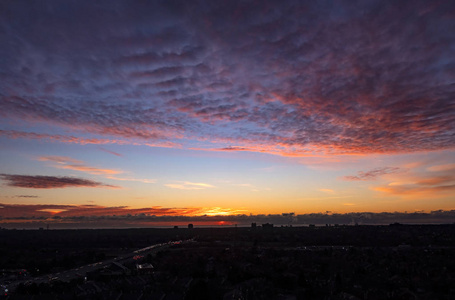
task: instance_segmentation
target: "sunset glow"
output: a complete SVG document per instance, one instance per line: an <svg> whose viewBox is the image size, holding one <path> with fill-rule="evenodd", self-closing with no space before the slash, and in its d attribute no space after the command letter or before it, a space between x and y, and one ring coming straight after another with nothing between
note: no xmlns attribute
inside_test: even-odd
<svg viewBox="0 0 455 300"><path fill-rule="evenodd" d="M95 4L90 1L67 1L63 3L44 0L33 2L7 1L0 4L0 195L0 225L20 228L63 223L76 227L83 223L96 227L169 225L191 223L222 225L279 220L284 223L301 222L296 216L285 219L284 214L336 214L455 211L455 23L454 4L447 0L432 4L428 1L365 1L355 4L348 1L264 2L259 5L245 1L198 1L194 2L154 1L106 1Z"/></svg>

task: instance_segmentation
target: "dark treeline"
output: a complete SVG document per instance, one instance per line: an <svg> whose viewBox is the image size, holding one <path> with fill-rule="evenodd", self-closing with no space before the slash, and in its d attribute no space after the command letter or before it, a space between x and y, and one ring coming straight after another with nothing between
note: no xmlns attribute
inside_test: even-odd
<svg viewBox="0 0 455 300"><path fill-rule="evenodd" d="M369 246L373 247L406 245L415 246L455 246L455 225L396 225L394 226L366 226L290 227L256 228L242 227L178 229L107 229L85 230L0 230L0 269L17 268L23 268L29 270L32 274L37 272L41 274L61 269L65 269L115 256L154 244L174 240L193 238L205 242L228 241L240 244L256 243L256 245L277 243L288 246Z"/></svg>

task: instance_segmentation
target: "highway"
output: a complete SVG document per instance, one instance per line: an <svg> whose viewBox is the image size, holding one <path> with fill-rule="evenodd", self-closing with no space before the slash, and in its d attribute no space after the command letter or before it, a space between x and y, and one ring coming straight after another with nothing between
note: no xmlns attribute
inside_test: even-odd
<svg viewBox="0 0 455 300"><path fill-rule="evenodd" d="M186 240L184 241L172 241L164 243L155 244L114 258L71 269L50 274L43 275L38 277L33 277L12 282L6 287L8 289L8 293L13 293L21 283L28 284L36 283L36 284L52 282L53 281L61 281L68 282L74 279L81 278L85 278L87 272L89 272L106 267L115 262L122 263L131 262L134 256L141 255L154 254L158 251L176 244L185 243L193 240Z"/></svg>

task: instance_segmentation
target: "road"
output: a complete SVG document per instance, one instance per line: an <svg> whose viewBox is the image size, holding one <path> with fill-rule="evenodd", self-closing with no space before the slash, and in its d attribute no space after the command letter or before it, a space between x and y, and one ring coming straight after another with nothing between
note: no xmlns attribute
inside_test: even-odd
<svg viewBox="0 0 455 300"><path fill-rule="evenodd" d="M182 243L186 243L193 240L186 240L184 241L172 241L165 243L161 243L152 245L115 258L102 261L67 270L45 275L38 277L34 277L15 281L10 283L6 288L8 289L8 293L13 293L21 283L28 284L37 283L35 284L47 283L53 281L61 281L68 282L74 279L81 278L85 278L87 272L89 272L106 267L115 262L122 263L131 262L134 256L141 255L153 254L160 250L164 249L173 245Z"/></svg>

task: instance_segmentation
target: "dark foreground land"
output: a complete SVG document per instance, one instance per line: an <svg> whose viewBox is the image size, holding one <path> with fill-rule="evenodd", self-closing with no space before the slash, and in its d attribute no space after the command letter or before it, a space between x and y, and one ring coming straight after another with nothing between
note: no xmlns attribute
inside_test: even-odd
<svg viewBox="0 0 455 300"><path fill-rule="evenodd" d="M1 298L8 299L255 299L455 299L455 225L396 225L390 226L287 227L257 228L130 229L118 230L0 230L0 272ZM157 245L137 253L133 251L152 245Z"/></svg>

